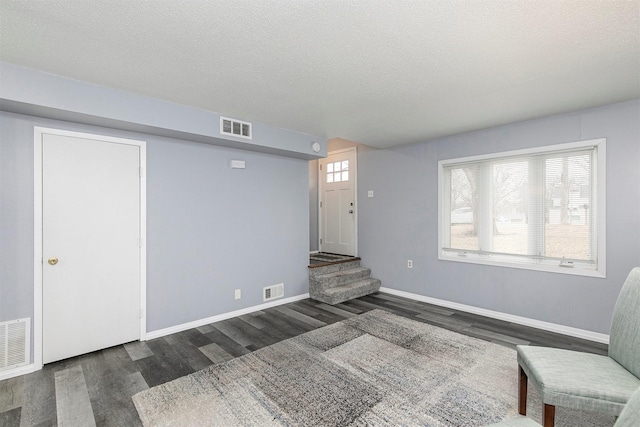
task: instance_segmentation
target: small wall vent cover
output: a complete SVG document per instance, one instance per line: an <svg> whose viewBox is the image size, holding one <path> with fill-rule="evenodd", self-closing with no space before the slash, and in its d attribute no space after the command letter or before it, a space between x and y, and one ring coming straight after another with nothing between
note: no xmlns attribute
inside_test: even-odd
<svg viewBox="0 0 640 427"><path fill-rule="evenodd" d="M264 301L268 301L274 299L280 298L280 297L284 296L284 283L280 283L275 285L263 288L263 297Z"/></svg>
<svg viewBox="0 0 640 427"><path fill-rule="evenodd" d="M30 318L8 321L0 323L0 371L25 365L29 363L30 355Z"/></svg>
<svg viewBox="0 0 640 427"><path fill-rule="evenodd" d="M228 135L248 139L252 139L252 124L234 119L224 117L220 117L220 133L224 135Z"/></svg>

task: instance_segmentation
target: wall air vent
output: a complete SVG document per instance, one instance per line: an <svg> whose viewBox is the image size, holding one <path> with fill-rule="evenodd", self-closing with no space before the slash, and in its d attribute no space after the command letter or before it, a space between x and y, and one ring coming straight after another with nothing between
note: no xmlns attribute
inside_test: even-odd
<svg viewBox="0 0 640 427"><path fill-rule="evenodd" d="M30 355L30 318L9 321L0 323L0 371L25 365L29 363Z"/></svg>
<svg viewBox="0 0 640 427"><path fill-rule="evenodd" d="M284 283L280 283L275 285L263 288L263 300L266 301L279 298L283 296L284 296Z"/></svg>
<svg viewBox="0 0 640 427"><path fill-rule="evenodd" d="M220 133L223 135L228 135L248 139L252 139L252 124L234 119L224 117L220 117Z"/></svg>

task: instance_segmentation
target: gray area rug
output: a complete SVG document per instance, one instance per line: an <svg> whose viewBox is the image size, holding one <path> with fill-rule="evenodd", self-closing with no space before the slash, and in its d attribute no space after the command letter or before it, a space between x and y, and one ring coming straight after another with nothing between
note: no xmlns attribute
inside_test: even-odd
<svg viewBox="0 0 640 427"><path fill-rule="evenodd" d="M132 399L145 426L473 426L479 426L517 417L517 364L515 350L405 318L380 310L370 312L318 329L136 394ZM556 408L556 427L613 426L613 417ZM539 421L541 406L534 390L530 389L528 414Z"/></svg>

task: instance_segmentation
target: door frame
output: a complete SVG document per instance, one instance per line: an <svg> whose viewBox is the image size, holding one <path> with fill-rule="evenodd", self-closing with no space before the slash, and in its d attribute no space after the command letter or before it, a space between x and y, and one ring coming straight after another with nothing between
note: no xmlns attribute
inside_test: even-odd
<svg viewBox="0 0 640 427"><path fill-rule="evenodd" d="M43 245L43 179L42 168L43 164L42 149L43 135L50 134L94 140L98 141L137 146L139 150L140 168L140 219L140 275L139 279L140 289L140 321L139 328L140 336L139 340L143 342L146 338L146 141L121 138L59 129L34 126L34 303L33 336L34 370L40 370L43 366L43 261L42 255Z"/></svg>
<svg viewBox="0 0 640 427"><path fill-rule="evenodd" d="M359 211L357 179L357 161L358 159L357 146L346 148L328 152L326 157L318 160L318 204L318 248L319 252L322 252L323 225L322 210L321 204L322 202L322 186L324 182L323 171L320 169L322 161L327 159L330 155L343 153L346 152L353 152L354 156L353 175L354 179L353 186L355 206L353 235L354 247L354 256L358 257L358 213Z"/></svg>

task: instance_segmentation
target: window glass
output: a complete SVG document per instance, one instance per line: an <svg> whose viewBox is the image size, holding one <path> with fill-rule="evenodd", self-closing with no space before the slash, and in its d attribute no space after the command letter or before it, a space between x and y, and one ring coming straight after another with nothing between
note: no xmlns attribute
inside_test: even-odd
<svg viewBox="0 0 640 427"><path fill-rule="evenodd" d="M598 211L604 211L604 204L598 205L598 196L604 201L604 194L597 195L598 188L604 192L604 174L596 175L597 162L604 163L604 140L595 140L528 151L523 150L513 154L505 153L473 159L454 159L440 162L440 211L442 215L439 239L441 247L440 258L476 262L499 262L532 265L549 265L567 268L579 268L604 272L604 249L598 240L599 230L604 231L604 223L598 224Z"/></svg>
<svg viewBox="0 0 640 427"><path fill-rule="evenodd" d="M327 176L327 181L325 182L329 183L333 183L334 181L334 174L332 173L328 173Z"/></svg>
<svg viewBox="0 0 640 427"><path fill-rule="evenodd" d="M349 160L341 161L326 164L327 176L326 183L340 182L344 182L349 180L349 172L348 174L349 166Z"/></svg>

